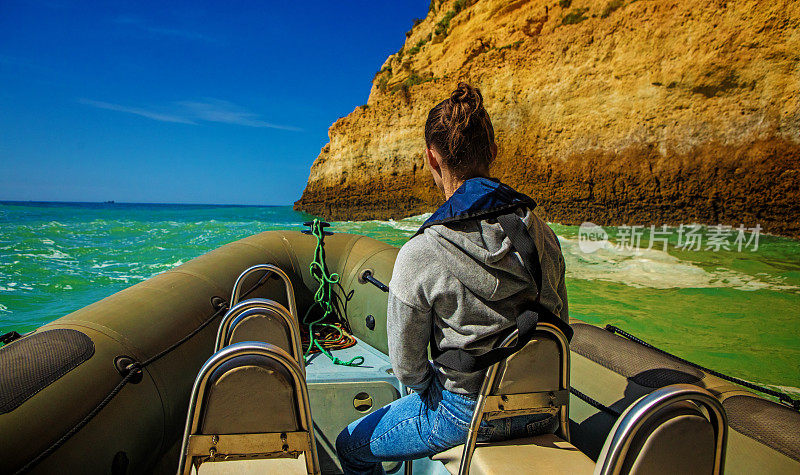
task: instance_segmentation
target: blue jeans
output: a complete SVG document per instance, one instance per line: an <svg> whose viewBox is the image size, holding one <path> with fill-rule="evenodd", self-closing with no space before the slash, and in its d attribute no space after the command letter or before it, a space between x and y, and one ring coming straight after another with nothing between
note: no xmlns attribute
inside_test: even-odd
<svg viewBox="0 0 800 475"><path fill-rule="evenodd" d="M430 386L421 394L413 393L399 399L348 425L337 437L336 448L339 459L345 474L384 474L380 462L410 460L427 457L465 443L468 429L476 402L475 398L450 392L444 389L435 376ZM494 441L552 432L556 430L558 422L554 416L537 414L483 422L479 428L478 441Z"/></svg>

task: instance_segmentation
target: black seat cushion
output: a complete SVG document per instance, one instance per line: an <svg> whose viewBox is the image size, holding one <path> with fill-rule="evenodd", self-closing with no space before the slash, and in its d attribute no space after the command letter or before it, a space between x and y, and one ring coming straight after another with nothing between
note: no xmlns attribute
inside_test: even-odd
<svg viewBox="0 0 800 475"><path fill-rule="evenodd" d="M574 335L570 346L571 350L611 370L628 378L639 385L650 388L659 388L673 384L686 383L693 384L699 382L704 374L699 370L661 353L624 338L619 337L601 328L589 324L573 323Z"/></svg>
<svg viewBox="0 0 800 475"><path fill-rule="evenodd" d="M35 333L12 343L0 349L0 414L11 412L28 399L90 358L94 354L95 348L92 340L85 334L73 329L54 329Z"/></svg>

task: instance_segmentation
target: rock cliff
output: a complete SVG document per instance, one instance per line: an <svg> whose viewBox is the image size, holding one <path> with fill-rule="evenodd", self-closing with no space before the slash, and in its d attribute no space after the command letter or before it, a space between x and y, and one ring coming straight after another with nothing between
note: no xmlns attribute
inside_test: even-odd
<svg viewBox="0 0 800 475"><path fill-rule="evenodd" d="M800 2L789 0L766 1L682 0L612 0L607 3L590 0L433 0L427 18L416 21L400 51L390 56L375 76L368 102L331 126L329 140L311 168L308 185L294 208L337 220L397 218L433 210L441 201L423 161L423 128L427 112L463 79L481 88L498 136L499 153L491 174L530 195L540 204L538 212L547 220L569 224L591 221L600 224L668 224L689 223L761 225L766 231L800 238Z"/></svg>

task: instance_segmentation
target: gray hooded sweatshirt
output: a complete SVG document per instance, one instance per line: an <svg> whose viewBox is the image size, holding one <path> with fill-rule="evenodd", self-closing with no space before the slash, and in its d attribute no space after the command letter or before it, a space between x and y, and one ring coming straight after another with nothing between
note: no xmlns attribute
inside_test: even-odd
<svg viewBox="0 0 800 475"><path fill-rule="evenodd" d="M446 389L455 393L476 395L486 372L464 373L429 363L427 350L432 331L439 350L462 349L480 355L495 347L506 331L515 326L518 309L522 302L536 299L537 289L532 277L524 267L520 255L495 219L431 226L403 246L397 257L390 285L388 304L388 338L389 354L395 374L402 383L418 392L427 388L435 374ZM534 212L518 210L518 216L522 218L537 247L542 268L542 287L540 303L567 322L568 312L565 282L565 265L559 242L553 231Z"/></svg>

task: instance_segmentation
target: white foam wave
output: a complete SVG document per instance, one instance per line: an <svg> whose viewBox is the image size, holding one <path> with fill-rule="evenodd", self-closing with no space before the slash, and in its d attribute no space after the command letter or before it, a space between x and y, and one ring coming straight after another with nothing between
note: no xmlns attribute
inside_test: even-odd
<svg viewBox="0 0 800 475"><path fill-rule="evenodd" d="M762 290L761 289L798 291L800 288L777 281L762 280L757 277L721 267L711 270L706 270L688 261L684 261L661 250L647 249L632 250L620 249L608 242L594 253L586 253L581 251L577 240L559 237L566 262L567 276L577 279L604 281L618 283L638 288L668 289L673 288L730 288L747 291Z"/></svg>
<svg viewBox="0 0 800 475"><path fill-rule="evenodd" d="M114 262L111 262L107 261L100 264L96 264L92 265L92 268L96 269L100 269L108 267L114 265L118 264Z"/></svg>
<svg viewBox="0 0 800 475"><path fill-rule="evenodd" d="M132 282L137 283L135 282L140 282L152 276L152 274L142 275L120 274L116 275L110 275L107 277L111 280L123 282L127 284Z"/></svg>
<svg viewBox="0 0 800 475"><path fill-rule="evenodd" d="M415 222L420 224L424 223L427 219L431 217L433 213L424 213L422 214L416 215L406 218L405 218L401 221Z"/></svg>
<svg viewBox="0 0 800 475"><path fill-rule="evenodd" d="M62 251L52 248L48 248L48 250L52 253L48 255L42 255L42 257L45 257L51 259L70 259L73 257L68 254Z"/></svg>
<svg viewBox="0 0 800 475"><path fill-rule="evenodd" d="M18 256L23 257L28 257L50 259L54 259L58 260L65 259L72 259L72 256L64 252L57 249L51 248L46 248L47 251L49 251L49 254L34 254L30 253L18 254Z"/></svg>
<svg viewBox="0 0 800 475"><path fill-rule="evenodd" d="M414 232L418 229L420 225L416 223L412 222L408 222L404 220L396 221L391 219L388 221L383 223L387 224L392 227L396 229L401 231Z"/></svg>
<svg viewBox="0 0 800 475"><path fill-rule="evenodd" d="M11 313L13 313L10 310L9 311L6 305L0 304L0 312Z"/></svg>
<svg viewBox="0 0 800 475"><path fill-rule="evenodd" d="M419 228L433 213L425 213L409 217L398 220L390 219L386 221L379 220L365 221L361 222L355 221L350 221L342 223L348 225L356 227L360 225L372 225L376 224L389 226L400 231L409 232L416 232Z"/></svg>

